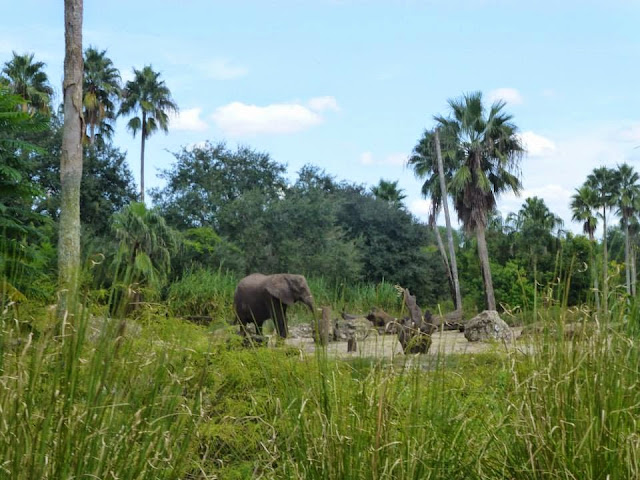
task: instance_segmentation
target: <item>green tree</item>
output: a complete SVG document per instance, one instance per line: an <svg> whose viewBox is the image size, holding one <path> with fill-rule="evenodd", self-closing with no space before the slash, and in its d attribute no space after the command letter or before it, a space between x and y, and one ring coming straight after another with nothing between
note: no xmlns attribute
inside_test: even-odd
<svg viewBox="0 0 640 480"><path fill-rule="evenodd" d="M595 233L597 226L597 217L598 199L597 192L586 184L575 191L571 198L572 219L583 224L583 232L589 237L590 245L590 267L594 291L594 295L597 309L600 310L600 301L597 270L596 268L594 247L595 243Z"/></svg>
<svg viewBox="0 0 640 480"><path fill-rule="evenodd" d="M636 291L632 292L632 285L636 282L632 282L631 253L630 223L633 216L638 213L638 207L640 203L640 186L638 183L640 176L632 167L625 163L618 166L617 174L619 183L618 184L617 206L619 214L621 218L621 224L624 229L625 235L625 263L626 285L627 294L633 293L634 297Z"/></svg>
<svg viewBox="0 0 640 480"><path fill-rule="evenodd" d="M162 171L160 175L166 182L166 187L151 191L151 197L167 220L169 224L179 229L203 227L207 226L212 227L218 232L226 235L218 217L220 209L230 204L250 191L256 191L263 205L283 192L286 186L284 175L285 167L272 160L267 153L261 153L246 147L239 147L234 151L228 149L224 143L213 144L208 142L203 146L185 148L173 154L176 160L175 164L169 169Z"/></svg>
<svg viewBox="0 0 640 480"><path fill-rule="evenodd" d="M447 156L456 160L456 166L450 184L450 191L454 199L454 206L461 221L467 230L474 232L476 236L488 310L495 310L496 306L485 234L489 213L495 208L497 195L509 190L518 193L522 185L517 175L520 160L524 152L516 126L512 122L512 116L502 111L506 103L502 101L494 102L486 113L480 91L449 101L451 116L447 118L440 116L435 117L440 129Z"/></svg>
<svg viewBox="0 0 640 480"><path fill-rule="evenodd" d="M168 227L163 217L154 209L148 209L145 204L136 202L126 206L123 210L113 216L112 230L115 238L119 243L119 251L116 262L119 269L115 276L119 280L125 280L127 290L135 292L132 297L138 302L143 298L142 291L144 290L149 294L156 294L165 283L170 271L172 255L176 252L178 245L178 236L174 230Z"/></svg>
<svg viewBox="0 0 640 480"><path fill-rule="evenodd" d="M378 185L371 187L371 191L376 198L385 201L398 208L402 208L402 202L406 197L402 189L398 188L398 181L387 181L381 178Z"/></svg>
<svg viewBox="0 0 640 480"><path fill-rule="evenodd" d="M146 66L141 70L134 69L134 79L127 82L123 92L123 97L119 112L120 115L136 115L128 121L127 127L135 137L139 130L141 134L141 158L140 198L144 203L144 161L145 143L148 137L159 129L167 133L169 124L169 114L178 112L178 106L172 99L170 91L163 80L160 80L160 73L153 71L152 66Z"/></svg>
<svg viewBox="0 0 640 480"><path fill-rule="evenodd" d="M28 54L20 55L13 51L13 58L4 64L0 78L0 83L4 83L9 86L10 91L26 100L26 103L22 103L18 106L25 112L39 112L48 113L51 109L51 97L53 94L53 90L49 83L47 75L44 71L45 64L42 62L34 62L34 53Z"/></svg>
<svg viewBox="0 0 640 480"><path fill-rule="evenodd" d="M84 58L83 100L85 127L85 137L89 137L89 144L94 145L97 135L103 140L112 136L114 123L117 111L116 105L120 97L120 72L115 68L111 59L106 56L106 50L100 51L92 47L85 49Z"/></svg>
<svg viewBox="0 0 640 480"><path fill-rule="evenodd" d="M586 185L596 192L598 208L602 208L601 218L603 219L603 298L602 305L605 313L608 313L608 254L607 231L607 212L615 205L618 194L618 175L616 171L605 167L600 167L595 169L587 178Z"/></svg>

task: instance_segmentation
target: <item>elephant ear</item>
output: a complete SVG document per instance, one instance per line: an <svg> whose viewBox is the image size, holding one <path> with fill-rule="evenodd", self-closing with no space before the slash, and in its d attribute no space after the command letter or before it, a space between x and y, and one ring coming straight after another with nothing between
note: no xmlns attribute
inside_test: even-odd
<svg viewBox="0 0 640 480"><path fill-rule="evenodd" d="M283 304L292 305L295 303L295 299L289 283L284 275L274 275L266 280L266 289L270 295L279 299Z"/></svg>

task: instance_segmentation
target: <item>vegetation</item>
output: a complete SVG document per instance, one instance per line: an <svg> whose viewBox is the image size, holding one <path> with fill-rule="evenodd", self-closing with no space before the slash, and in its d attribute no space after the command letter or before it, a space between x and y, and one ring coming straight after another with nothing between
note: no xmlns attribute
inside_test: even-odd
<svg viewBox="0 0 640 480"><path fill-rule="evenodd" d="M640 206L637 174L629 165L596 169L572 198L571 209L586 235L569 234L541 197L525 198L519 211L504 216L495 210L496 195L521 188L515 172L523 152L514 122L500 101L485 111L480 93L450 101L450 117L435 116L437 129L426 130L409 161L433 206L430 225L422 225L403 204L404 194L395 181L382 180L373 188L337 179L315 165L306 165L292 179L269 153L212 142L174 152L175 164L161 173L166 186L150 191L152 203L140 202L124 155L109 136L119 114L139 113L128 126L142 133L142 161L145 139L157 129L168 129L168 114L177 110L166 85L150 67L138 70L120 98L119 74L105 52L93 47L85 50L84 99L69 84L80 85L78 40L70 43L69 81L65 75L65 125L50 104L43 64L30 54L6 61L0 86L0 338L0 476L11 478L182 478L463 479L542 478L623 479L640 477L640 446L636 429L640 402L639 312L635 290ZM234 331L232 297L239 278L252 271L305 273L317 304L331 306L334 312L367 314L374 306L400 318L406 314L397 287L408 287L424 309L438 314L460 309L466 319L488 306L496 308L512 325L525 326L533 333L511 350L497 344L487 353L460 355L442 350L419 356L333 358L320 348L312 356L290 345L246 348ZM52 246L67 233L63 215L79 217L72 235L78 242L78 298L58 296L69 280L58 281L56 263L63 265L69 252ZM450 197L464 229L456 232L448 221L446 251L435 219ZM312 314L296 306L289 311L291 323L312 322ZM72 185L74 209L64 194L68 166L82 189ZM87 133L77 123L81 107L87 120ZM595 237L602 218L603 240Z"/></svg>

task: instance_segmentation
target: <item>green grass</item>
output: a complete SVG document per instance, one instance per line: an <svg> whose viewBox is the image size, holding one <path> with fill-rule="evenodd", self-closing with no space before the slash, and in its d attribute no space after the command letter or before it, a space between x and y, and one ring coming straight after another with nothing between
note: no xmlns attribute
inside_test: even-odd
<svg viewBox="0 0 640 480"><path fill-rule="evenodd" d="M136 321L109 319L101 313L106 309L82 302L60 332L51 313L32 304L5 308L1 315L0 356L0 478L137 478L243 479L247 478L352 479L617 479L640 478L640 438L637 433L640 414L640 317L636 303L621 297L614 301L610 317L592 317L589 309L567 309L557 305L537 311L542 333L519 351L505 353L500 349L480 355L437 355L428 362L393 362L357 357L348 361L329 358L321 352L304 359L294 347L240 348L240 338L225 328L215 332L170 315L176 308L195 309L210 291L217 291L210 304L212 315L226 315L235 279L218 274L210 278L195 276L176 288L169 306L150 304L136 313ZM310 282L318 303L357 313L373 303L392 312L399 307L393 286L330 286L312 278ZM563 333L564 323L579 321L591 325L569 339ZM194 289L192 305L188 307L189 287Z"/></svg>

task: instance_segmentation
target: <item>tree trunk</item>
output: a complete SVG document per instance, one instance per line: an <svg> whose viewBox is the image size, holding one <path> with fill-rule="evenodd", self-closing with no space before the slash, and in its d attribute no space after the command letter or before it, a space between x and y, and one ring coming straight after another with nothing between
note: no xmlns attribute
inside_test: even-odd
<svg viewBox="0 0 640 480"><path fill-rule="evenodd" d="M631 264L630 257L630 244L628 219L625 219L625 263L626 285L626 290L628 295L632 294L631 293L631 281L630 262Z"/></svg>
<svg viewBox="0 0 640 480"><path fill-rule="evenodd" d="M142 119L141 142L141 176L140 180L141 188L141 202L144 203L144 159L145 147L146 133L145 135L146 127L146 112L142 111Z"/></svg>
<svg viewBox="0 0 640 480"><path fill-rule="evenodd" d="M488 310L496 310L496 305L494 291L492 281L489 259L485 236L485 225L478 225L476 228L476 232L478 247L478 251L485 289L485 294Z"/></svg>
<svg viewBox="0 0 640 480"><path fill-rule="evenodd" d="M443 264L446 271L453 303L456 307L456 300L454 286L453 277L448 258L438 227L434 221L432 225L436 238L438 249L440 253Z"/></svg>
<svg viewBox="0 0 640 480"><path fill-rule="evenodd" d="M602 303L603 307L603 311L605 315L608 315L608 262L607 237L606 209L606 205L603 209L603 273L603 299Z"/></svg>
<svg viewBox="0 0 640 480"><path fill-rule="evenodd" d="M64 118L60 168L61 190L61 201L59 223L58 268L60 295L57 314L63 315L75 293L80 270L80 189L83 161L82 139L83 135L82 98L83 69L82 34L83 4L82 0L65 0L65 51L63 88L64 110Z"/></svg>
<svg viewBox="0 0 640 480"><path fill-rule="evenodd" d="M534 297L533 314L533 318L534 322L537 321L537 285L538 287L537 278L537 257L534 253L532 259L533 263L533 267L534 289Z"/></svg>
<svg viewBox="0 0 640 480"><path fill-rule="evenodd" d="M636 272L636 249L635 245L630 249L631 251L631 292L633 297L637 296L636 295L636 281L637 277Z"/></svg>
<svg viewBox="0 0 640 480"><path fill-rule="evenodd" d="M448 204L448 196L444 172L443 162L440 143L439 133L436 128L435 133L437 160L441 191L447 234L450 261L451 263L451 273L455 299L454 304L456 310L462 310L462 303L456 257L449 211Z"/></svg>
<svg viewBox="0 0 640 480"><path fill-rule="evenodd" d="M594 295L596 307L596 311L600 311L600 296L597 269L596 257L594 249L595 243L595 239L592 233L590 233L590 238L591 248L590 252L591 274L593 279L594 291Z"/></svg>

